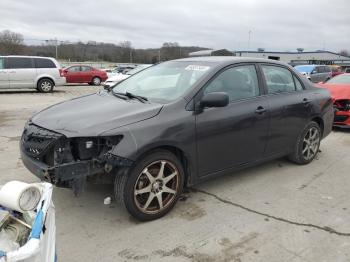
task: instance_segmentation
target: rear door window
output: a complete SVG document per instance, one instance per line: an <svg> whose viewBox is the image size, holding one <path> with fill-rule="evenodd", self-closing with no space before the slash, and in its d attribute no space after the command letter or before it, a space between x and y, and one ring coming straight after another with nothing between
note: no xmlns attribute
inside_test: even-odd
<svg viewBox="0 0 350 262"><path fill-rule="evenodd" d="M7 60L7 68L12 69L20 69L33 68L32 60L31 58L13 57L8 57Z"/></svg>
<svg viewBox="0 0 350 262"><path fill-rule="evenodd" d="M325 66L324 70L325 68L325 72L331 72L331 68L327 66Z"/></svg>
<svg viewBox="0 0 350 262"><path fill-rule="evenodd" d="M288 69L282 67L266 65L262 65L262 69L266 82L267 90L269 94L273 93L288 92L294 91L296 90L292 74Z"/></svg>
<svg viewBox="0 0 350 262"><path fill-rule="evenodd" d="M86 72L92 71L92 68L88 66L81 66L81 71Z"/></svg>
<svg viewBox="0 0 350 262"><path fill-rule="evenodd" d="M43 58L34 58L35 66L37 68L56 68L56 66L52 60Z"/></svg>
<svg viewBox="0 0 350 262"><path fill-rule="evenodd" d="M316 72L319 73L324 73L324 67L320 66L316 68Z"/></svg>

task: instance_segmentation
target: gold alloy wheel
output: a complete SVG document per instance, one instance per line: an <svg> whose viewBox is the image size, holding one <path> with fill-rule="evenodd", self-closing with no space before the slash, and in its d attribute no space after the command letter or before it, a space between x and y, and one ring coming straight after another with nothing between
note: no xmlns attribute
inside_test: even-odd
<svg viewBox="0 0 350 262"><path fill-rule="evenodd" d="M320 137L319 131L317 128L313 127L311 127L306 134L303 141L303 146L302 151L303 157L307 160L309 160L314 157L317 153L318 147L319 149Z"/></svg>
<svg viewBox="0 0 350 262"><path fill-rule="evenodd" d="M134 201L138 209L142 212L148 214L156 214L162 211L172 204L176 198L178 192L179 186L179 171L174 164L167 160L160 160L153 162L143 169L143 170L139 175L136 181L134 188Z"/></svg>

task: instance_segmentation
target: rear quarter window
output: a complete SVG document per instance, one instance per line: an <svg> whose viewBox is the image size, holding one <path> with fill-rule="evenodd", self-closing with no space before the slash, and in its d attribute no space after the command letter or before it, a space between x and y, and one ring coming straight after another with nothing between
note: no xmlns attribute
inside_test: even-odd
<svg viewBox="0 0 350 262"><path fill-rule="evenodd" d="M36 58L34 59L35 65L35 67L38 68L56 68L56 66L52 60L43 58Z"/></svg>

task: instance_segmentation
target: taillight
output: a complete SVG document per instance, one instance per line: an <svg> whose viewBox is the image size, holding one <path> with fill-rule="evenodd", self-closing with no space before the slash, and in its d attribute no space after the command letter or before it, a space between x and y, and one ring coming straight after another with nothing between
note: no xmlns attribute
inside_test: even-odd
<svg viewBox="0 0 350 262"><path fill-rule="evenodd" d="M63 69L59 69L60 76L63 77L64 76L64 72Z"/></svg>

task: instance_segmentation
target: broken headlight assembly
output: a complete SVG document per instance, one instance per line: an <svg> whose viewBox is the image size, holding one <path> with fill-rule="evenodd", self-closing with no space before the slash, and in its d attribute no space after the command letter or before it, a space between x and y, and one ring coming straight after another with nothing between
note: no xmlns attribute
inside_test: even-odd
<svg viewBox="0 0 350 262"><path fill-rule="evenodd" d="M337 111L350 111L350 100L346 99L341 99L343 100L338 100L334 101L334 107L335 107Z"/></svg>

